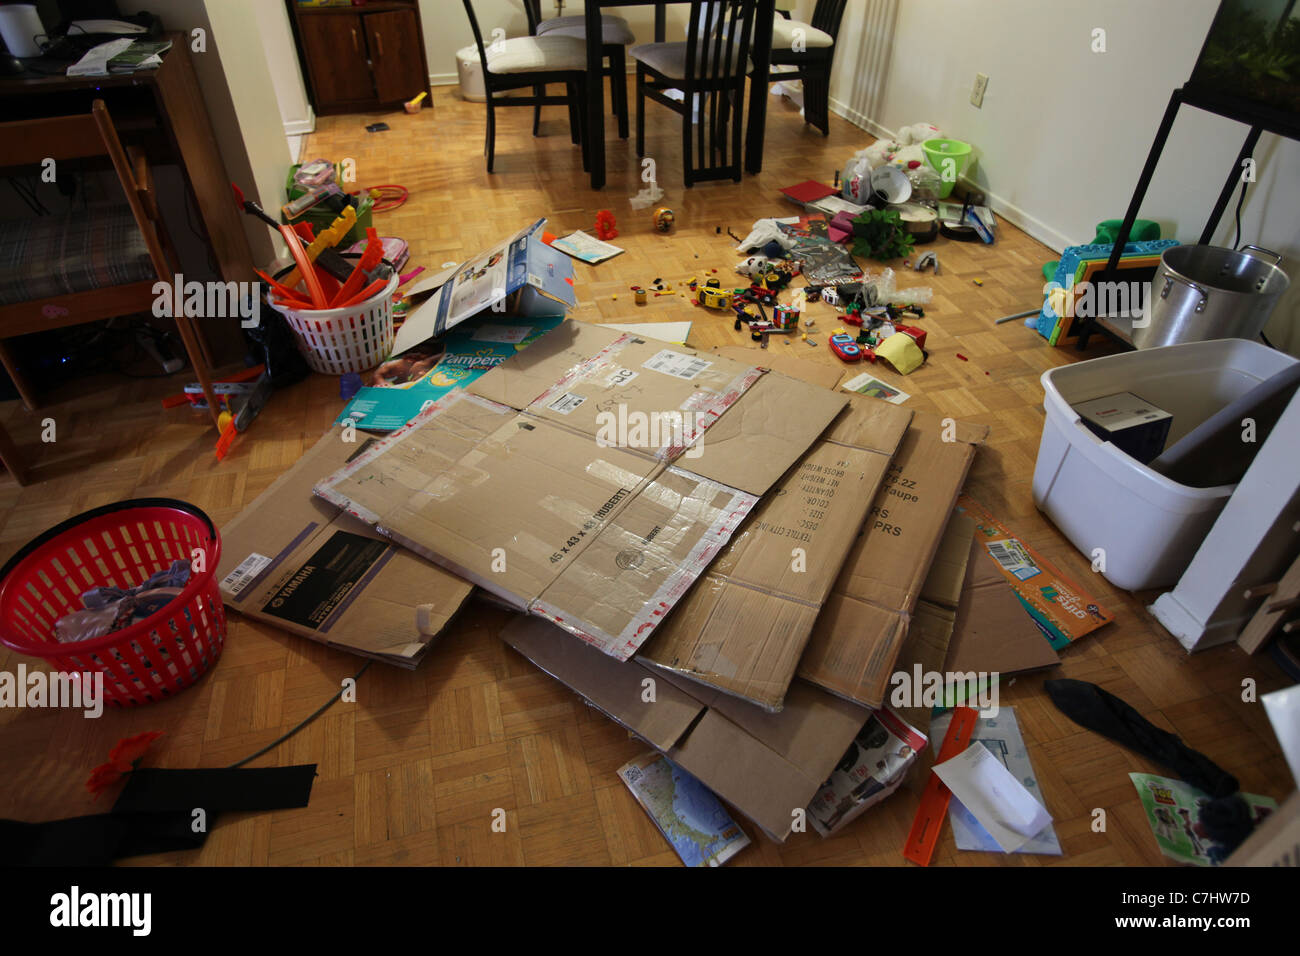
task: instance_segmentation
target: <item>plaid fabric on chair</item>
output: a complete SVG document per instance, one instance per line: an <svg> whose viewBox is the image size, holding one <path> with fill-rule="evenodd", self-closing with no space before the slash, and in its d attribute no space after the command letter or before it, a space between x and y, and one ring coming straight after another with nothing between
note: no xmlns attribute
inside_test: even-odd
<svg viewBox="0 0 1300 956"><path fill-rule="evenodd" d="M0 222L0 305L13 304L156 278L146 242L127 204L93 203L86 208L64 214Z"/></svg>

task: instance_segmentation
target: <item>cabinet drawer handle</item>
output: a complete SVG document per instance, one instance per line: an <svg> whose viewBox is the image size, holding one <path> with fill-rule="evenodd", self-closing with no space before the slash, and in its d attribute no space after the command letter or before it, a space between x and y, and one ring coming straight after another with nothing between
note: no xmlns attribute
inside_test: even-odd
<svg viewBox="0 0 1300 956"><path fill-rule="evenodd" d="M354 52L359 52L359 48L358 35L357 31L354 27L351 31L352 40L354 49Z"/></svg>
<svg viewBox="0 0 1300 956"><path fill-rule="evenodd" d="M383 57L384 53L382 43L382 36L379 32L375 32L375 37L378 55Z"/></svg>

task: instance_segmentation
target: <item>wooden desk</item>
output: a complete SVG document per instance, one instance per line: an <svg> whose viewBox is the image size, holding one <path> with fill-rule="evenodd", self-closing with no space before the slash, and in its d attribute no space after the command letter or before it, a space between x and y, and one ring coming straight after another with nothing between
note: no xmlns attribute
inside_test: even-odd
<svg viewBox="0 0 1300 956"><path fill-rule="evenodd" d="M753 69L751 74L745 152L745 170L751 173L761 172L767 107L771 49L776 0L758 0L751 54ZM606 171L604 141L605 136L604 83L587 82L587 140L583 148L589 150L591 184L593 189L601 189L606 183ZM587 75L599 79L603 74L602 34L600 17L601 11L607 8L648 5L653 0L588 0L584 9L587 46ZM666 7L668 2L685 3L691 0L660 0L655 3L655 42L664 42L666 33Z"/></svg>
<svg viewBox="0 0 1300 956"><path fill-rule="evenodd" d="M92 99L104 99L124 144L142 146L153 165L177 164L199 215L197 225L203 232L224 281L251 281L254 277L252 256L239 211L235 208L229 178L223 163L194 68L185 33L167 33L173 44L158 70L127 75L103 77L74 77L28 73L0 78L0 112L7 121L90 112Z"/></svg>

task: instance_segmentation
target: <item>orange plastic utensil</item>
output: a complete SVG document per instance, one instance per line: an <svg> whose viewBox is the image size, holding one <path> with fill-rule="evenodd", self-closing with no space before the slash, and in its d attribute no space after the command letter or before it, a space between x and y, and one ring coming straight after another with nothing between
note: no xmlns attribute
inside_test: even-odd
<svg viewBox="0 0 1300 956"><path fill-rule="evenodd" d="M292 228L286 225L280 225L280 232L297 266L302 280L306 285L313 306L317 309L328 308L328 301L318 278L313 264Z"/></svg>
<svg viewBox="0 0 1300 956"><path fill-rule="evenodd" d="M387 278L381 278L376 280L351 299L343 302L339 307L348 307L356 305L375 295L385 287L389 281Z"/></svg>
<svg viewBox="0 0 1300 956"><path fill-rule="evenodd" d="M363 287L367 273L378 265L382 258L382 242L379 238L375 229L371 226L367 231L367 243L358 264L342 287L331 299L331 308L341 307L356 295Z"/></svg>

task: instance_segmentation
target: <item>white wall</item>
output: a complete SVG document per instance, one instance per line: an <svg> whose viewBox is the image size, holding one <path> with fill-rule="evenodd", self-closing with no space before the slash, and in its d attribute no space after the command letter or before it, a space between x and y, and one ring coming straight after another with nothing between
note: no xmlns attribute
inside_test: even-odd
<svg viewBox="0 0 1300 956"><path fill-rule="evenodd" d="M976 146L979 159L971 177L1001 213L1054 249L1091 240L1098 220L1123 217L1171 91L1187 81L1219 0L849 0L840 35L831 92L833 110L875 134L925 120ZM1165 235L1195 243L1247 131L1242 125L1185 107L1180 113L1140 213L1161 223ZM1274 343L1300 355L1300 193L1300 144L1264 133L1256 152L1259 180L1249 190L1243 212L1243 239L1280 252L1293 283L1266 330ZM990 76L982 110L968 103L976 71ZM1234 226L1230 207L1213 242L1230 245ZM1106 30L1106 53L1092 52L1092 30ZM810 12L812 2L800 0L800 8Z"/></svg>
<svg viewBox="0 0 1300 956"><path fill-rule="evenodd" d="M314 130L315 115L309 100L293 36L288 10L284 3L263 1L254 3L254 11L283 124L285 133L295 135L308 133Z"/></svg>
<svg viewBox="0 0 1300 956"><path fill-rule="evenodd" d="M165 29L190 33L195 27L206 30L206 52L191 52L201 91L208 109L222 159L232 180L239 184L249 198L255 198L265 209L274 210L283 202L285 174L292 161L254 8L271 0L169 0L160 14ZM243 217L255 264L269 263L283 246L265 225L249 217ZM119 10L128 14L159 7L150 0L119 0Z"/></svg>

